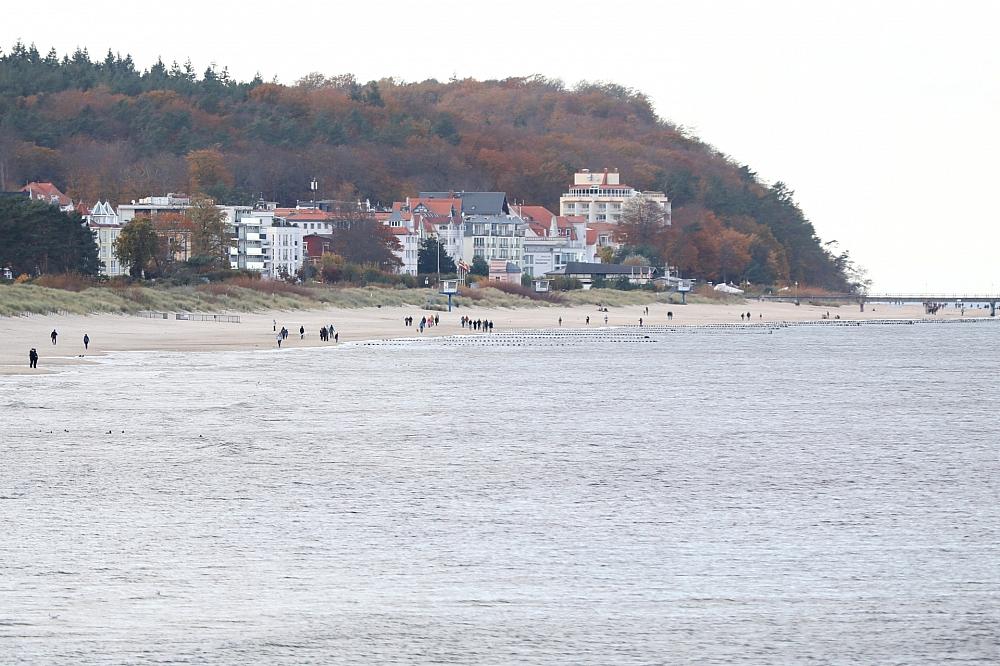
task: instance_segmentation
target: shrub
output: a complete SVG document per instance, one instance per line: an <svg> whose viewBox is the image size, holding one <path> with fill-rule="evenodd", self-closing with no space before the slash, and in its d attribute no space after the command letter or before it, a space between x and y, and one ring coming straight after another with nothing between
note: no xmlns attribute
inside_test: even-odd
<svg viewBox="0 0 1000 666"><path fill-rule="evenodd" d="M505 293L519 296L533 300L552 302L555 303L562 302L562 296L556 293L550 292L537 292L532 288L517 284L501 282L491 282L489 286Z"/></svg>
<svg viewBox="0 0 1000 666"><path fill-rule="evenodd" d="M49 274L43 275L33 281L40 286L68 291L79 292L94 285L93 280L76 273L61 273L57 274Z"/></svg>

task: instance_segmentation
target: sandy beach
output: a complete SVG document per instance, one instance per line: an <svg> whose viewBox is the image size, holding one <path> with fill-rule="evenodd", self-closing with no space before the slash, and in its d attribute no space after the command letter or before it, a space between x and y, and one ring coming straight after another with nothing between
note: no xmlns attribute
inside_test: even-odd
<svg viewBox="0 0 1000 666"><path fill-rule="evenodd" d="M642 305L609 308L607 313L599 312L595 306L519 308L457 308L452 312L433 312L410 306L240 313L240 324L170 319L151 319L128 315L105 314L85 315L35 315L0 319L0 336L7 342L0 351L0 374L16 374L50 372L116 351L192 351L276 349L275 328L287 327L291 334L281 347L287 349L330 345L319 338L319 328L332 324L339 334L339 344L355 341L419 336L416 326L404 328L403 317L440 316L440 325L425 330L423 337L469 333L459 325L462 316L493 321L495 333L516 328L576 328L592 327L608 326L635 326L641 316L646 324L666 324L668 310L674 313L671 323L678 326L728 322L741 323L740 313L750 312L753 323L820 320L827 312L844 320L901 319L959 319L961 312L948 307L932 317L925 314L921 305L895 306L880 304L861 313L856 305L833 307L750 301L740 304L650 305L648 315ZM28 368L28 352L33 346L40 356L37 371ZM967 309L964 317L988 317L989 309ZM50 343L51 331L58 331L57 345ZM90 336L89 349L84 350L83 335ZM305 327L305 336L300 340L299 327Z"/></svg>

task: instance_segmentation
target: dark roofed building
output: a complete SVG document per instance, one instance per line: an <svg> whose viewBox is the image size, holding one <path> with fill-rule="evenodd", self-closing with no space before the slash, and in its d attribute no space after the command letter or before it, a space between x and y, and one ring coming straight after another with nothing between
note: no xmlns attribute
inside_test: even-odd
<svg viewBox="0 0 1000 666"><path fill-rule="evenodd" d="M562 268L547 272L545 276L561 276L579 279L586 286L590 285L595 278L608 279L618 279L623 277L636 284L645 284L655 278L657 271L655 267L618 264L613 264L578 262L569 262Z"/></svg>
<svg viewBox="0 0 1000 666"><path fill-rule="evenodd" d="M511 214L505 192L421 192L418 196L422 199L460 199L462 203L462 215L504 215Z"/></svg>

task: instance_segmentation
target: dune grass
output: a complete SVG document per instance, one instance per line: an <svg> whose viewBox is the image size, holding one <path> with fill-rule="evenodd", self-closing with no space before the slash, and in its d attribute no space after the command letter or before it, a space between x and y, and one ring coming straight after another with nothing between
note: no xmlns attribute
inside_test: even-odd
<svg viewBox="0 0 1000 666"><path fill-rule="evenodd" d="M233 313L272 310L293 310L335 308L351 309L380 306L387 307L404 305L440 309L447 306L447 298L434 290L384 287L341 287L305 286L254 280L256 281L215 283L193 286L91 286L75 291L27 283L0 285L0 316L18 316L28 314L68 313L73 314L108 313L134 314L140 310ZM624 291L609 289L578 290L560 293L561 302L533 299L517 293L507 293L494 288L462 289L454 299L456 307L505 308L546 307L585 305L621 306L679 302L679 295L636 290ZM688 302L700 302L703 298L691 295Z"/></svg>

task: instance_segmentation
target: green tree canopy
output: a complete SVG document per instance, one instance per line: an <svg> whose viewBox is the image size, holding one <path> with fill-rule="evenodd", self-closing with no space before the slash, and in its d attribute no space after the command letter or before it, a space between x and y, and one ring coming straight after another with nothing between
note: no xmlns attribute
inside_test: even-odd
<svg viewBox="0 0 1000 666"><path fill-rule="evenodd" d="M0 197L0 268L9 267L15 275L20 274L34 275L48 273L76 272L86 275L95 275L99 268L98 250L92 232L85 226L81 217L76 213L66 213L47 203L19 197Z"/></svg>
<svg viewBox="0 0 1000 666"><path fill-rule="evenodd" d="M489 273L489 266L486 260L480 256L475 256L471 266L470 274L488 277Z"/></svg>
<svg viewBox="0 0 1000 666"><path fill-rule="evenodd" d="M137 217L124 226L115 242L114 251L115 255L122 264L129 267L129 274L133 277L142 277L144 271L158 263L158 256L160 248L160 239L153 227L152 221L145 217Z"/></svg>
<svg viewBox="0 0 1000 666"><path fill-rule="evenodd" d="M457 268L455 263L443 246L436 238L425 238L420 244L418 252L418 273L424 274L437 273L439 269L442 274L453 274L457 272Z"/></svg>

